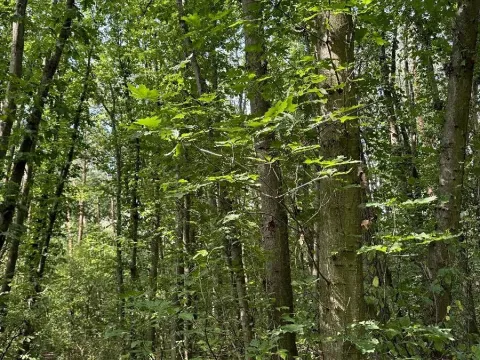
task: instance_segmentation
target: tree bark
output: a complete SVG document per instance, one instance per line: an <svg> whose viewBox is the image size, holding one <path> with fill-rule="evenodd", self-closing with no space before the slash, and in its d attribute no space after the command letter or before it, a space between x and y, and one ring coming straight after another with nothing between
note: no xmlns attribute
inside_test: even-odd
<svg viewBox="0 0 480 360"><path fill-rule="evenodd" d="M115 170L115 207L114 211L116 260L116 273L117 293L120 299L118 305L118 316L121 324L124 324L125 314L125 299L123 298L124 290L123 259L122 232L123 232L122 223L122 196L123 190L122 186L123 166L122 147L118 128L116 96L110 83L110 89L112 97L112 107L110 111L104 102L101 103L108 114L110 118L112 129L112 133L114 144Z"/></svg>
<svg viewBox="0 0 480 360"><path fill-rule="evenodd" d="M359 359L362 355L351 342L343 340L343 335L339 338L337 333L356 336L350 333L349 325L364 320L363 279L362 257L356 254L362 243L362 212L361 165L352 164L338 167L338 171L347 173L339 177L333 176L320 181L319 188L319 199L325 199L319 211L318 222L319 259L321 271L332 283L322 282L323 305L321 309L322 335L336 339L332 342L323 344L323 358L328 359ZM325 85L328 93L327 103L324 110L328 113L355 105L355 94L351 80L352 74L351 64L354 60L353 44L354 30L352 16L348 13L326 11L319 19L319 40L316 46L319 59L328 63L329 67L323 74L327 77ZM327 122L319 129L320 155L326 159L335 159L341 157L356 162L361 162L361 149L359 125L357 119L341 123L337 118Z"/></svg>
<svg viewBox="0 0 480 360"><path fill-rule="evenodd" d="M440 160L440 171L438 193L440 203L436 210L437 231L443 233L450 233L456 237L452 244L445 242L431 242L428 251L428 281L433 284L431 295L433 305L427 317L427 322L431 324L437 324L444 321L452 299L451 295L453 278L451 272L447 269L452 263L452 252L451 245L458 243L460 236L460 215L462 204L462 195L464 172L465 151L467 139L469 117L477 39L478 16L480 7L480 0L459 0L455 23L454 37L449 74L448 93L445 118L441 139Z"/></svg>
<svg viewBox="0 0 480 360"><path fill-rule="evenodd" d="M39 127L42 119L45 102L49 94L51 83L57 70L66 44L71 34L71 30L73 19L75 12L75 0L66 0L66 10L64 23L57 40L55 46L52 56L47 60L44 67L40 84L34 99L34 103L32 111L28 117L24 136L14 163L11 177L6 185L6 191L4 200L0 206L0 252L4 244L6 237L13 219L14 213L18 204L18 199L20 192L20 185L27 163L30 163L31 158L34 154L38 135Z"/></svg>
<svg viewBox="0 0 480 360"><path fill-rule="evenodd" d="M0 332L4 332L5 328L2 324L2 321L5 317L7 313L8 300L8 296L11 290L11 284L14 279L21 241L24 231L24 225L25 221L28 216L28 210L30 202L30 190L32 186L33 172L33 166L28 166L24 181L22 195L22 202L17 213L14 232L12 235L12 242L10 247L0 294Z"/></svg>
<svg viewBox="0 0 480 360"><path fill-rule="evenodd" d="M240 317L244 346L244 356L246 352L253 338L253 320L247 296L247 289L245 279L245 275L243 257L243 246L241 241L237 235L236 229L232 229L232 235L227 235L226 243L230 250L230 259L228 264L233 274L235 290L240 312ZM227 192L219 184L219 205L222 216L226 216L233 211L232 201L228 196Z"/></svg>
<svg viewBox="0 0 480 360"><path fill-rule="evenodd" d="M11 53L9 74L10 78L7 86L5 104L5 120L0 123L0 171L2 174L0 178L3 178L4 164L5 157L8 150L12 127L15 121L17 105L17 101L19 86L19 82L22 78L23 66L25 23L26 11L28 0L17 0L13 24Z"/></svg>
<svg viewBox="0 0 480 360"><path fill-rule="evenodd" d="M255 144L255 148L258 157L262 162L258 168L260 187L260 198L262 213L262 220L261 231L264 250L266 254L266 291L271 300L269 314L272 328L277 328L285 324L284 315L292 316L294 311L291 278L288 226L288 218L284 202L282 172L279 162L269 160L275 157L275 151L272 145L275 139L275 132L269 132L257 137ZM267 68L263 27L262 20L262 2L258 0L242 0L242 5L245 22L244 27L246 62L247 72L255 74L255 78L251 83L247 95L250 102L251 117L261 117L269 110L270 105L264 94L264 81L257 81L267 75ZM288 332L281 334L278 344L278 349L287 350L289 360L297 355L295 333ZM271 359L280 359L280 355L274 354Z"/></svg>
<svg viewBox="0 0 480 360"><path fill-rule="evenodd" d="M154 301L155 300L158 287L157 280L158 282L158 272L160 249L161 238L160 227L161 225L160 210L159 206L156 206L156 210L154 228L154 232L152 235L150 243L150 269L149 274L150 300ZM151 349L154 354L156 350L157 340L157 332L156 328L153 324L148 331L150 331L149 335L151 343ZM157 195L158 197L158 191L156 191Z"/></svg>
<svg viewBox="0 0 480 360"><path fill-rule="evenodd" d="M140 142L138 138L134 142L135 153L133 181L131 192L131 198L130 217L131 227L132 251L130 265L130 273L132 281L134 282L138 280L138 268L137 264L138 252L138 232L140 216L139 211L138 186L139 182L140 162Z"/></svg>
<svg viewBox="0 0 480 360"><path fill-rule="evenodd" d="M185 280L186 264L185 255L188 254L190 230L190 195L186 194L176 202L177 209L176 220L176 244L177 258L176 263L177 289L174 298L174 304L180 308L182 305L181 297L177 294L185 292ZM174 321L172 332L172 360L183 359L188 359L189 356L186 344L187 340L184 331L186 325L184 320L180 317L177 317Z"/></svg>
<svg viewBox="0 0 480 360"><path fill-rule="evenodd" d="M91 53L89 53L85 75L83 79L83 87L79 102L74 115L70 147L67 156L65 163L61 170L58 184L57 184L54 196L54 202L52 207L48 214L47 225L44 238L42 242L42 251L37 273L37 280L42 279L45 269L50 243L57 218L60 211L61 202L65 186L69 178L71 166L74 160L80 134L81 119L85 103L88 97L89 91L89 85L91 70ZM83 199L80 210L78 240L79 244L82 238L83 232L84 220ZM82 179L84 187L86 183L87 163L85 159L83 165ZM38 293L40 290L40 284L37 282L38 289Z"/></svg>
<svg viewBox="0 0 480 360"><path fill-rule="evenodd" d="M84 232L86 218L85 220L85 202L84 195L87 178L87 160L83 158L82 165L82 184L83 190L81 194L81 198L78 205L79 212L78 219L78 225L77 244L80 245L82 241Z"/></svg>

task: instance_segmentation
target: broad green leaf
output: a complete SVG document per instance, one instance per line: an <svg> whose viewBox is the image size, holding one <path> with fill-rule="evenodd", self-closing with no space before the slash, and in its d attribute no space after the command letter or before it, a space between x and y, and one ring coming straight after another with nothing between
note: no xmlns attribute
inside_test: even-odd
<svg viewBox="0 0 480 360"><path fill-rule="evenodd" d="M198 99L199 101L207 103L212 102L216 97L216 93L203 93Z"/></svg>
<svg viewBox="0 0 480 360"><path fill-rule="evenodd" d="M208 255L208 251L204 249L197 251L196 256L195 254L193 258L194 260L201 256L202 257L207 257Z"/></svg>
<svg viewBox="0 0 480 360"><path fill-rule="evenodd" d="M155 117L149 117L137 120L136 123L136 124L145 126L148 128L157 128L160 124L160 120L158 117L154 116Z"/></svg>
<svg viewBox="0 0 480 360"><path fill-rule="evenodd" d="M151 90L147 88L144 84L141 84L137 87L131 84L128 84L128 88L133 97L139 100L149 100L154 101L158 100L159 94L160 93L156 90Z"/></svg>
<svg viewBox="0 0 480 360"><path fill-rule="evenodd" d="M188 321L193 321L194 319L194 314L190 313L181 312L178 316L183 320Z"/></svg>

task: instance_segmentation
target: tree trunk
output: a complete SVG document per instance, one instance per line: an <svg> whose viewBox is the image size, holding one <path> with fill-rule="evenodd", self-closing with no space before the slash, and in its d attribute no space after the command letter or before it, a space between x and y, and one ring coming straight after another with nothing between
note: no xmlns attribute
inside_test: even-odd
<svg viewBox="0 0 480 360"><path fill-rule="evenodd" d="M59 179L54 196L54 202L52 207L48 214L47 227L45 232L45 236L42 242L42 251L36 278L39 280L43 277L51 239L57 218L60 211L61 202L65 186L69 178L71 166L75 158L75 154L79 139L81 119L85 103L88 97L89 91L89 85L91 70L91 53L88 54L87 66L83 82L83 87L79 102L74 115L70 147L67 156L65 163L61 171ZM81 202L79 221L78 242L80 244L83 235L84 217L83 198ZM84 159L83 164L82 181L84 187L86 183L87 163ZM39 286L38 282L35 286Z"/></svg>
<svg viewBox="0 0 480 360"><path fill-rule="evenodd" d="M140 215L139 214L138 186L139 181L140 161L140 142L137 137L134 144L135 150L134 170L133 179L133 183L131 191L131 200L130 217L131 227L132 251L130 265L130 272L132 281L135 282L138 280L138 268L137 264L138 250L138 231Z"/></svg>
<svg viewBox="0 0 480 360"><path fill-rule="evenodd" d="M37 93L34 98L34 103L32 111L27 121L25 133L13 166L12 175L6 186L6 192L4 200L0 206L0 252L5 242L5 239L13 219L14 213L18 204L18 199L20 192L20 185L27 163L30 163L31 159L34 154L37 140L39 127L42 119L45 102L48 97L52 80L57 70L66 44L71 34L71 28L75 11L75 0L66 0L65 21L55 44L55 48L52 55L46 62L43 70L42 77Z"/></svg>
<svg viewBox="0 0 480 360"><path fill-rule="evenodd" d="M441 139L440 160L440 171L438 193L440 203L436 210L437 230L442 233L448 232L456 237L455 244L459 241L460 225L460 216L462 204L462 195L464 172L465 151L467 139L470 106L476 50L478 19L480 0L459 0L455 24L454 38L449 73L448 94L445 118ZM426 320L431 324L437 324L444 321L451 303L452 276L451 272L443 270L452 264L452 255L451 245L445 241L431 243L428 250L428 281L435 285L432 289L431 298L434 303ZM435 290L438 285L441 290Z"/></svg>
<svg viewBox="0 0 480 360"><path fill-rule="evenodd" d="M196 83L198 97L202 95L206 88L206 84L205 80L201 75L200 67L198 63L197 54L193 47L192 41L188 35L188 26L186 22L183 18L185 16L184 11L184 5L183 0L176 0L177 4L178 15L180 28L184 36L184 58L187 59L191 56L191 65L194 75Z"/></svg>
<svg viewBox="0 0 480 360"><path fill-rule="evenodd" d="M13 24L11 53L9 74L11 78L8 83L6 93L5 120L0 123L0 171L2 174L0 178L3 178L4 164L5 156L9 146L9 140L12 128L15 121L19 82L22 78L23 66L24 44L25 22L25 17L28 0L17 0Z"/></svg>
<svg viewBox="0 0 480 360"><path fill-rule="evenodd" d="M258 137L254 143L258 158L263 162L258 167L260 187L260 198L262 213L262 219L261 232L263 240L263 246L266 256L266 291L271 300L271 305L269 310L270 320L272 328L277 328L285 324L284 316L293 316L293 294L291 282L290 260L288 226L288 218L285 207L283 193L283 182L281 168L279 162L268 160L275 157L275 151L272 144L275 139L275 132L268 132ZM244 26L245 40L246 66L248 72L256 75L251 84L247 95L250 102L251 117L261 117L269 110L270 105L263 95L265 81L257 81L267 75L267 66L265 58L265 49L263 25L261 21L262 17L262 2L258 0L242 0L242 4L245 22ZM297 355L295 333L281 333L277 348L288 351L288 360ZM274 354L271 359L280 359L280 355Z"/></svg>
<svg viewBox="0 0 480 360"><path fill-rule="evenodd" d="M177 209L176 222L176 239L177 263L176 267L177 285L177 289L174 296L174 304L178 307L182 306L182 300L178 293L185 293L185 277L186 263L185 256L189 247L190 225L190 196L188 193L176 202ZM188 353L186 343L187 340L184 331L185 323L181 317L177 317L174 321L172 333L172 360L183 359L188 359Z"/></svg>
<svg viewBox="0 0 480 360"><path fill-rule="evenodd" d="M158 271L159 261L160 247L161 237L160 228L161 224L160 217L160 208L157 206L155 218L154 231L151 238L150 247L150 270L149 274L150 300L154 301L155 300L158 287L157 283L158 279ZM154 354L156 350L157 336L157 331L154 325L151 325L150 330L149 338L152 343L151 348ZM158 190L157 195L158 197Z"/></svg>
<svg viewBox="0 0 480 360"><path fill-rule="evenodd" d="M123 325L125 317L125 299L123 298L124 290L123 262L122 237L122 194L123 190L122 185L123 167L122 148L120 136L118 128L117 111L115 93L111 84L110 83L110 88L112 99L112 107L110 110L102 100L102 105L110 118L114 145L115 171L115 203L111 206L115 208L113 212L114 222L115 243L116 251L116 273L117 293L119 297L118 308L118 315L120 323Z"/></svg>
<svg viewBox="0 0 480 360"><path fill-rule="evenodd" d="M21 240L24 233L24 224L28 214L28 210L30 202L30 190L32 186L33 172L33 166L28 166L26 175L23 182L22 201L16 216L14 233L12 235L12 242L10 246L8 257L5 270L5 274L2 283L0 298L0 332L2 332L6 329L2 325L2 321L5 317L7 313L8 299L8 295L11 290L11 284L14 278L15 274Z"/></svg>
<svg viewBox="0 0 480 360"><path fill-rule="evenodd" d="M67 233L68 253L71 258L73 255L73 239L71 231L71 211L70 206L68 206L66 212L66 223Z"/></svg>
<svg viewBox="0 0 480 360"><path fill-rule="evenodd" d="M247 292L243 259L243 248L241 240L238 238L236 229L232 229L233 236L228 236L227 241L230 252L230 257L229 266L233 274L235 290L240 312L240 317L244 346L244 356L253 338L253 320L248 300L247 299ZM223 218L233 211L232 200L228 198L228 195L221 185L219 187L219 203L222 214ZM235 227L235 225L230 226Z"/></svg>
<svg viewBox="0 0 480 360"><path fill-rule="evenodd" d="M87 160L83 158L82 165L82 187L81 198L79 202L79 206L78 225L77 244L81 244L83 237L86 219L85 216L85 199L84 199L86 183L87 179Z"/></svg>
<svg viewBox="0 0 480 360"><path fill-rule="evenodd" d="M319 188L320 199L325 199L319 211L318 222L319 259L321 271L332 283L322 282L323 305L321 311L323 336L334 337L335 341L323 344L323 358L328 359L358 359L362 356L352 343L344 340L342 335L338 338L338 333L354 336L349 329L349 325L363 320L364 314L362 257L356 254L362 243L362 233L361 229L362 213L361 166L354 164L338 166L338 171L347 173L339 177L330 177L320 181ZM328 95L325 111L328 113L355 105L355 96L353 84L348 80L352 73L350 65L354 60L353 44L354 32L352 17L349 13L328 11L320 17L320 41L316 44L319 60L326 61L331 67L323 72L327 77L325 85ZM326 159L334 159L344 156L348 161L361 162L361 151L359 125L357 120L340 122L337 118L325 123L319 130L320 138L320 155ZM349 69L336 70L343 66Z"/></svg>

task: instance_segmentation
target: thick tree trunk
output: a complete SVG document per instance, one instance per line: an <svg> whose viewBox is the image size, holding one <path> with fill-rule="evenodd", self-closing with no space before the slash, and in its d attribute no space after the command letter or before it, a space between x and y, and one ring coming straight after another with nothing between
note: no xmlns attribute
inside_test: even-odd
<svg viewBox="0 0 480 360"><path fill-rule="evenodd" d="M319 199L326 199L319 210L318 223L319 259L321 271L331 282L322 288L323 305L321 309L322 335L336 338L337 340L323 345L324 359L358 359L362 357L353 344L338 337L337 333L355 336L349 333L349 325L363 320L364 314L362 258L357 253L362 241L362 233L361 229L362 215L361 205L362 200L361 177L362 171L358 164L340 166L338 170L348 174L321 180L319 187ZM326 61L329 65L329 70L325 70L328 99L325 110L328 113L355 105L355 93L350 79L352 72L350 64L354 61L353 45L354 29L351 14L326 11L320 19L320 40L317 44L317 52L320 60ZM342 123L337 118L322 125L320 131L320 155L326 159L335 159L342 156L350 161L361 162L361 151L359 125L358 121L353 120ZM343 65L349 69L339 70Z"/></svg>
<svg viewBox="0 0 480 360"><path fill-rule="evenodd" d="M442 232L448 232L457 237L454 243L457 243L460 231L460 219L464 171L465 151L467 139L470 106L476 50L478 19L480 0L459 0L455 24L454 38L449 72L448 94L445 118L441 139L440 162L440 171L438 193L440 203L436 211L437 231ZM444 321L452 300L451 293L453 279L448 271L441 271L452 264L452 246L444 242L431 242L428 252L428 258L429 282L439 286L441 290L432 290L431 296L433 306L426 320L433 325Z"/></svg>
<svg viewBox="0 0 480 360"><path fill-rule="evenodd" d="M37 140L39 127L42 119L45 102L48 97L52 80L57 70L66 44L71 34L71 28L75 11L75 0L67 0L66 5L65 18L62 29L55 44L55 48L52 53L52 56L47 60L43 70L42 77L37 93L34 98L34 103L32 111L27 121L25 133L13 166L12 175L6 186L6 191L4 200L0 207L0 252L5 242L5 239L13 219L14 213L18 204L18 199L20 192L20 185L27 163L30 163L31 159L34 154Z"/></svg>
<svg viewBox="0 0 480 360"><path fill-rule="evenodd" d="M290 259L288 227L288 218L284 204L282 171L279 162L268 160L276 156L272 144L275 139L275 133L270 132L260 136L256 139L255 146L258 158L263 162L258 167L260 187L260 201L263 215L261 229L264 250L266 255L266 292L271 299L270 316L271 327L276 328L285 325L284 316L293 315L293 295L291 281ZM250 102L251 117L261 117L269 110L270 105L264 96L264 82L259 82L267 73L267 66L265 58L265 51L264 34L262 20L262 2L257 0L242 0L242 4L245 22L244 26L245 40L246 66L248 72L255 74L255 78L252 82L247 95ZM277 348L287 350L289 360L297 355L295 333L288 332L281 334ZM280 355L273 355L271 359L280 359Z"/></svg>
<svg viewBox="0 0 480 360"><path fill-rule="evenodd" d="M22 77L23 67L24 44L25 22L25 17L28 0L17 0L13 25L11 54L9 74L11 78L8 82L5 103L6 101L5 112L5 120L0 123L0 171L2 174L0 178L3 178L4 164L5 156L9 146L9 140L12 128L15 121L16 114L19 83Z"/></svg>

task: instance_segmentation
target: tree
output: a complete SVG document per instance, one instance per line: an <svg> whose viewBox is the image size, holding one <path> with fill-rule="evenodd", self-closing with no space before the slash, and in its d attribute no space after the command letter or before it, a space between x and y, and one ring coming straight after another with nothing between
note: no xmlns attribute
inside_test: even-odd
<svg viewBox="0 0 480 360"><path fill-rule="evenodd" d="M319 59L327 64L324 73L326 80L324 86L328 94L325 112L327 120L319 129L320 156L326 159L344 159L348 165L339 166L338 170L339 174L320 181L317 197L323 202L319 210L318 219L319 223L317 236L320 270L328 278L329 282L322 282L322 298L321 307L323 331L329 336L334 336L338 333L349 333L349 326L364 319L362 259L357 253L361 245L362 236L361 229L361 172L358 164L360 160L360 137L358 120L353 116L345 121L329 114L342 115L351 111L356 102L354 89L352 65L354 61L353 43L354 39L353 17L345 11L338 13L329 10L319 17L319 35L316 48ZM341 359L359 358L358 350L350 342L342 340L325 345L324 356L328 358Z"/></svg>
<svg viewBox="0 0 480 360"><path fill-rule="evenodd" d="M471 98L478 29L478 15L480 7L480 1L459 1L455 23L454 40L449 71L448 92L446 107L445 120L443 126L440 156L440 172L438 192L440 203L436 212L437 228L438 232L449 232L458 242L461 230L460 221L464 172L465 150L467 143L470 103ZM429 323L439 323L445 321L452 298L452 272L448 268L452 262L453 250L446 241L438 243L434 242L430 244L428 256L428 279L440 288L432 288L433 307L429 319Z"/></svg>
<svg viewBox="0 0 480 360"><path fill-rule="evenodd" d="M273 145L275 138L275 132L269 131L257 138L255 142L255 149L261 163L258 167L262 217L261 230L263 246L266 256L265 290L271 299L270 310L271 326L276 328L289 322L285 320L285 315L293 314L293 295L291 282L288 225L288 218L283 197L284 189L283 185L282 172L279 161L275 159L276 155ZM242 5L245 21L244 25L246 62L248 72L254 76L247 94L250 104L250 111L253 118L262 118L270 108L270 104L267 100L262 80L267 74L267 66L265 55L264 32L262 28L262 5L260 1L244 0ZM286 351L289 359L297 355L297 351L294 333L288 331L280 336L278 348ZM275 355L271 358L280 359L280 355Z"/></svg>

